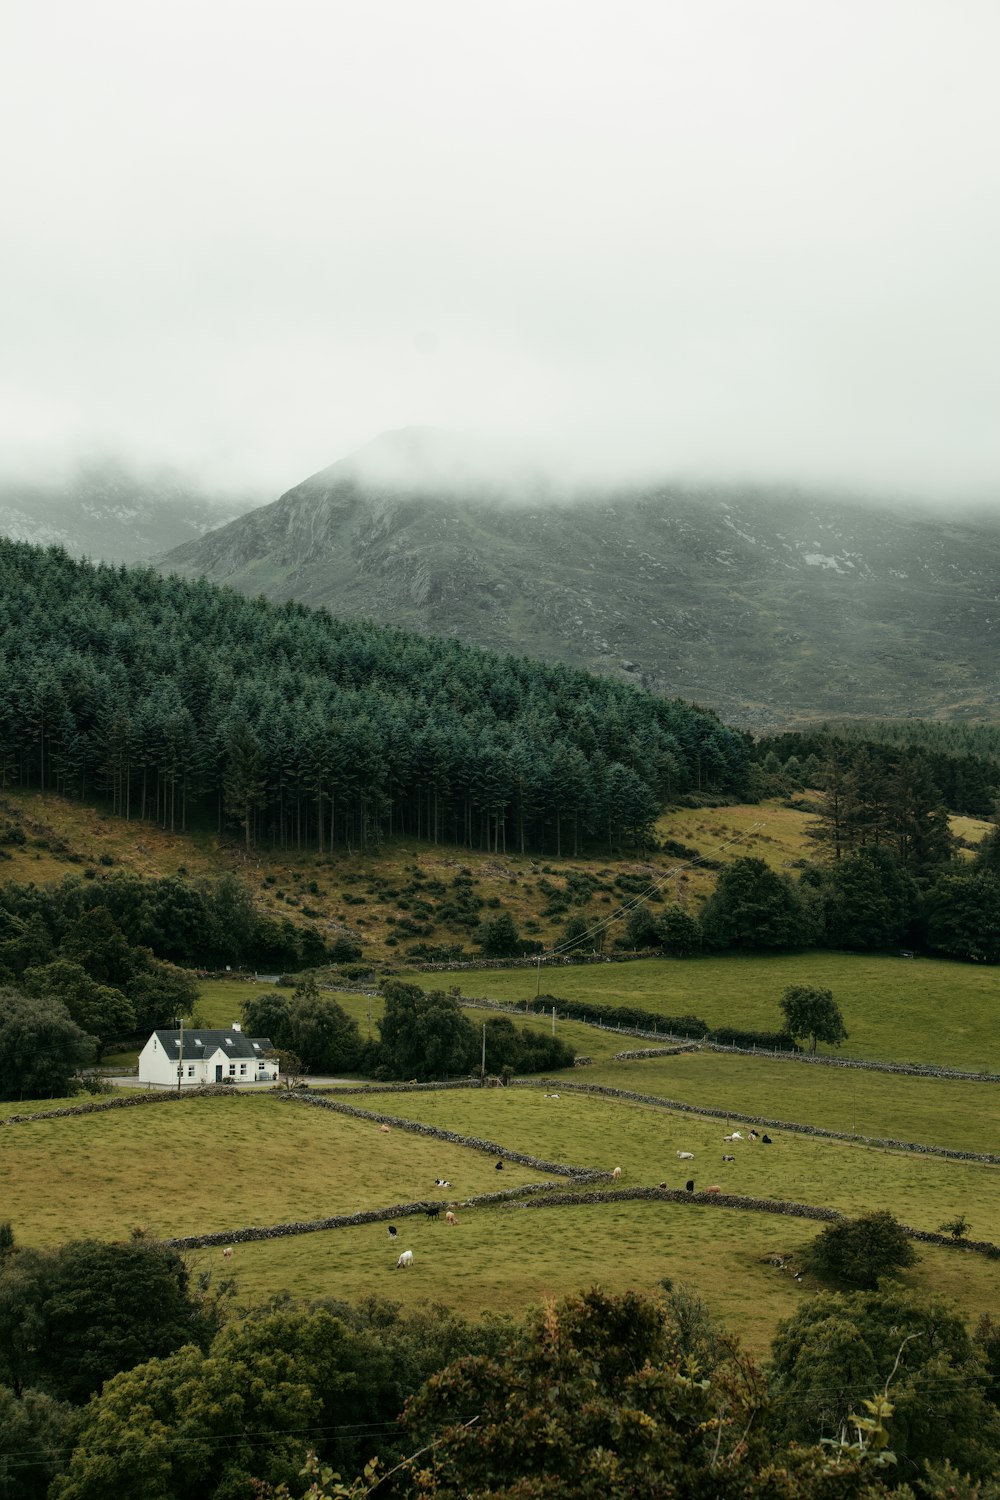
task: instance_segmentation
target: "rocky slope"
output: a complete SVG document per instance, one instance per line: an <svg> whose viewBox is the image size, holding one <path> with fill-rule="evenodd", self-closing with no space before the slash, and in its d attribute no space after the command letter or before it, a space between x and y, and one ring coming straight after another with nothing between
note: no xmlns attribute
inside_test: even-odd
<svg viewBox="0 0 1000 1500"><path fill-rule="evenodd" d="M404 431L307 479L275 501L160 559L163 570L225 582L246 592L328 606L330 610L621 675L660 691L714 707L728 720L758 726L833 715L958 716L991 710L1000 680L995 648L1000 640L1000 524L990 517L960 521L806 495L720 490L697 493L657 485L561 495L528 476L492 483L460 465L432 474L417 440Z"/></svg>
<svg viewBox="0 0 1000 1500"><path fill-rule="evenodd" d="M61 481L44 483L0 479L0 535L41 545L62 545L70 554L103 561L129 563L148 559L186 541L196 539L251 508L251 499L209 496L178 475L164 470L152 475L140 475L119 464L110 462L86 466Z"/></svg>

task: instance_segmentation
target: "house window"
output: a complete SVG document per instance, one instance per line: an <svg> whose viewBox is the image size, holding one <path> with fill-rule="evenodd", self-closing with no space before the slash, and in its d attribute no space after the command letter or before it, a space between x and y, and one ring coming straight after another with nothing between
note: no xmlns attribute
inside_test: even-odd
<svg viewBox="0 0 1000 1500"><path fill-rule="evenodd" d="M235 1076L236 1068L235 1064L230 1064L228 1070L230 1076Z"/></svg>
<svg viewBox="0 0 1000 1500"><path fill-rule="evenodd" d="M240 1064L240 1074L245 1075L247 1070L246 1068L246 1064Z"/></svg>
<svg viewBox="0 0 1000 1500"><path fill-rule="evenodd" d="M188 1077L194 1077L195 1073L195 1067L191 1064L187 1069L187 1073Z"/></svg>

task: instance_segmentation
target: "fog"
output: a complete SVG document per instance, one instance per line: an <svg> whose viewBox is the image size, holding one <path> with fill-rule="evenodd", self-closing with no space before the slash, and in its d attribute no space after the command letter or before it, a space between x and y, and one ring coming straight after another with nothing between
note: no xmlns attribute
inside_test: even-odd
<svg viewBox="0 0 1000 1500"><path fill-rule="evenodd" d="M385 430L414 425L459 433L580 482L659 474L680 480L810 484L956 500L1000 498L1000 208L1000 93L995 86L1000 10L992 0L846 0L822 7L797 0L606 0L364 0L176 0L158 7L127 0L11 0L0 61L4 235L0 255L0 473L40 472L97 452L190 470L207 484L271 497Z"/></svg>

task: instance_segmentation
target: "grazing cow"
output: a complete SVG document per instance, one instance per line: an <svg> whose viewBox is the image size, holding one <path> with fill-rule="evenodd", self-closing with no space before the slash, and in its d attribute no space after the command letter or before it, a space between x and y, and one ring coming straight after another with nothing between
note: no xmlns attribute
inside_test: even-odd
<svg viewBox="0 0 1000 1500"><path fill-rule="evenodd" d="M704 1195L716 1195L721 1194L722 1190L720 1185L710 1185L702 1190Z"/></svg>
<svg viewBox="0 0 1000 1500"><path fill-rule="evenodd" d="M752 1129L749 1133L749 1138L754 1141L759 1140L759 1133Z"/></svg>
<svg viewBox="0 0 1000 1500"><path fill-rule="evenodd" d="M735 1155L723 1155L721 1160L725 1163L731 1163L735 1162Z"/></svg>
<svg viewBox="0 0 1000 1500"><path fill-rule="evenodd" d="M503 1163L502 1159L497 1159L495 1166L495 1170L499 1172L503 1170Z"/></svg>
<svg viewBox="0 0 1000 1500"><path fill-rule="evenodd" d="M548 1093L543 1096L547 1099L554 1099L558 1100L561 1096L557 1093Z"/></svg>
<svg viewBox="0 0 1000 1500"><path fill-rule="evenodd" d="M222 1252L224 1259L229 1260L233 1257L233 1251L232 1247L225 1247Z"/></svg>
<svg viewBox="0 0 1000 1500"><path fill-rule="evenodd" d="M438 1187L446 1188L450 1188L451 1186L450 1182L446 1180L440 1179L436 1179L434 1184Z"/></svg>
<svg viewBox="0 0 1000 1500"><path fill-rule="evenodd" d="M426 1211L426 1216L432 1219L437 1218L440 1214L441 1211L440 1206L431 1206Z"/></svg>
<svg viewBox="0 0 1000 1500"><path fill-rule="evenodd" d="M743 1139L742 1135L739 1131L735 1131L724 1137L724 1141L728 1143L736 1141L740 1141Z"/></svg>
<svg viewBox="0 0 1000 1500"><path fill-rule="evenodd" d="M612 1172L612 1178L616 1181L620 1179L622 1174L622 1170L620 1166L616 1166Z"/></svg>
<svg viewBox="0 0 1000 1500"><path fill-rule="evenodd" d="M392 1225L387 1225L387 1231L390 1241L396 1241L398 1231L396 1227Z"/></svg>
<svg viewBox="0 0 1000 1500"><path fill-rule="evenodd" d="M765 1133L761 1138L761 1142L764 1144L772 1144L772 1140L769 1135Z"/></svg>
<svg viewBox="0 0 1000 1500"><path fill-rule="evenodd" d="M456 1215L450 1209L445 1215L446 1222L451 1225L456 1225L458 1221Z"/></svg>
<svg viewBox="0 0 1000 1500"><path fill-rule="evenodd" d="M390 1128L388 1124L382 1123L379 1127L380 1133L390 1133Z"/></svg>
<svg viewBox="0 0 1000 1500"><path fill-rule="evenodd" d="M396 1264L397 1269L410 1267L413 1263L413 1254L412 1250L404 1250L400 1255Z"/></svg>
<svg viewBox="0 0 1000 1500"><path fill-rule="evenodd" d="M693 1193L695 1184L693 1179L686 1182L685 1188L688 1193Z"/></svg>
<svg viewBox="0 0 1000 1500"><path fill-rule="evenodd" d="M679 1160L694 1160L694 1152L678 1150L676 1154Z"/></svg>

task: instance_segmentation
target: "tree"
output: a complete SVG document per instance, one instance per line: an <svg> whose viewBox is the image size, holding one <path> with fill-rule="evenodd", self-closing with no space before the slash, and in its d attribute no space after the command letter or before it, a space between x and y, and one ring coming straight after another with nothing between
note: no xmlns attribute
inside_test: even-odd
<svg viewBox="0 0 1000 1500"><path fill-rule="evenodd" d="M835 1435L871 1391L886 1390L893 1407L891 1435L902 1478L912 1478L926 1461L949 1461L978 1478L995 1473L1000 1417L987 1398L989 1375L982 1349L970 1337L958 1312L940 1298L909 1290L899 1284L885 1284L877 1290L823 1294L811 1299L790 1319L780 1324L772 1349L772 1382L776 1438L813 1443L824 1434Z"/></svg>
<svg viewBox="0 0 1000 1500"><path fill-rule="evenodd" d="M971 871L948 869L938 876L927 893L924 911L927 944L935 951L960 960L994 964L1000 962L1000 878L991 868L975 866Z"/></svg>
<svg viewBox="0 0 1000 1500"><path fill-rule="evenodd" d="M842 1219L827 1226L810 1246L808 1252L808 1264L817 1275L866 1289L874 1289L882 1277L913 1265L918 1260L911 1241L892 1213L881 1209L854 1219Z"/></svg>
<svg viewBox="0 0 1000 1500"><path fill-rule="evenodd" d="M495 916L482 921L476 931L475 941L482 949L485 956L491 958L500 958L518 956L521 951L519 932L509 911L502 911Z"/></svg>
<svg viewBox="0 0 1000 1500"><path fill-rule="evenodd" d="M404 1455L395 1431L404 1402L434 1370L469 1353L496 1350L510 1333L502 1318L470 1325L437 1305L405 1313L395 1304L371 1295L356 1309L332 1302L304 1310L288 1307L258 1309L222 1328L206 1355L191 1347L139 1366L109 1382L81 1416L79 1438L67 1473L52 1500L201 1500L232 1500L243 1495L281 1493L284 1483L295 1487L307 1447L317 1447L325 1462L348 1474L363 1467L376 1441L387 1468Z"/></svg>
<svg viewBox="0 0 1000 1500"><path fill-rule="evenodd" d="M440 991L425 992L415 985L392 980L384 984L384 1014L379 1024L380 1036L379 1058L394 1077L424 1080L456 1075L467 1071L477 1059L476 1035L471 1024L462 1014L457 999Z"/></svg>
<svg viewBox="0 0 1000 1500"><path fill-rule="evenodd" d="M873 844L860 849L833 865L825 872L822 884L823 920L826 941L831 947L855 950L890 949L903 942L917 906L917 888L914 880L891 849Z"/></svg>
<svg viewBox="0 0 1000 1500"><path fill-rule="evenodd" d="M245 720L238 718L229 726L225 744L225 770L223 782L223 792L227 814L243 828L246 850L251 848L254 816L266 803L267 770L262 746L253 731Z"/></svg>
<svg viewBox="0 0 1000 1500"><path fill-rule="evenodd" d="M624 945L631 949L658 947L660 942L660 929L658 917L645 902L641 902L630 911L626 924L623 940Z"/></svg>
<svg viewBox="0 0 1000 1500"><path fill-rule="evenodd" d="M702 932L697 920L681 906L674 903L666 904L659 916L657 924L659 931L660 944L665 954L681 957L688 957L698 952L702 944Z"/></svg>
<svg viewBox="0 0 1000 1500"><path fill-rule="evenodd" d="M835 1002L831 991L823 988L798 985L787 987L780 1001L780 1006L785 1018L785 1029L795 1040L809 1039L811 1052L815 1052L818 1040L833 1045L840 1045L848 1036L841 1012Z"/></svg>
<svg viewBox="0 0 1000 1500"><path fill-rule="evenodd" d="M812 935L803 931L803 907L798 891L790 879L773 871L760 859L742 856L725 867L719 874L715 890L702 911L701 924L706 941L712 946L752 949L777 949L802 946Z"/></svg>
<svg viewBox="0 0 1000 1500"><path fill-rule="evenodd" d="M269 1039L276 1048L290 1047L290 997L277 989L271 989L252 996L241 1003L242 1026L249 1036Z"/></svg>
<svg viewBox="0 0 1000 1500"><path fill-rule="evenodd" d="M38 998L53 997L62 1002L73 1020L85 1031L97 1039L100 1053L110 1040L131 1034L135 1030L136 1018L134 1007L119 988L99 983L90 977L80 965L65 959L60 959L46 965L26 970L23 981L25 992Z"/></svg>
<svg viewBox="0 0 1000 1500"><path fill-rule="evenodd" d="M64 1465L64 1454L72 1448L71 1435L75 1413L72 1407L35 1390L27 1390L19 1397L8 1387L0 1385L0 1500L37 1500L46 1494L49 1484Z"/></svg>
<svg viewBox="0 0 1000 1500"><path fill-rule="evenodd" d="M60 1400L83 1404L111 1376L151 1357L166 1354L187 1342L206 1346L214 1330L214 1318L190 1291L187 1271L179 1252L140 1238L125 1244L90 1241L71 1242L54 1251L17 1250L0 1261L0 1377L18 1392L33 1386Z"/></svg>
<svg viewBox="0 0 1000 1500"><path fill-rule="evenodd" d="M106 907L98 906L85 911L69 926L60 946L60 956L81 966L93 979L102 984L123 987L133 973L138 956Z"/></svg>
<svg viewBox="0 0 1000 1500"><path fill-rule="evenodd" d="M143 1035L170 1022L176 1017L193 1015L199 993L197 980L193 974L167 961L144 955L137 964L125 988L126 997L135 1009L135 1029Z"/></svg>
<svg viewBox="0 0 1000 1500"><path fill-rule="evenodd" d="M439 1500L630 1500L637 1496L699 1496L746 1500L805 1500L808 1496L873 1497L886 1494L871 1456L857 1449L776 1449L766 1429L764 1388L751 1359L727 1359L707 1375L679 1349L677 1322L657 1300L632 1292L615 1297L595 1288L532 1313L520 1338L506 1352L460 1360L432 1377L406 1408L406 1421L419 1455L404 1493Z"/></svg>
<svg viewBox="0 0 1000 1500"><path fill-rule="evenodd" d="M84 1032L71 1018L64 1003L52 997L28 997L9 989L0 989L0 1056L4 1060L0 1072L0 1099L58 1097L73 1092L77 1071L94 1061L97 1045L96 1038Z"/></svg>
<svg viewBox="0 0 1000 1500"><path fill-rule="evenodd" d="M347 1014L332 996L320 994L314 979L309 978L295 988L290 1004L287 1036L289 1048L298 1055L304 1067L312 1073L326 1073L349 1072L357 1066L361 1050L361 1040L357 1022Z"/></svg>

